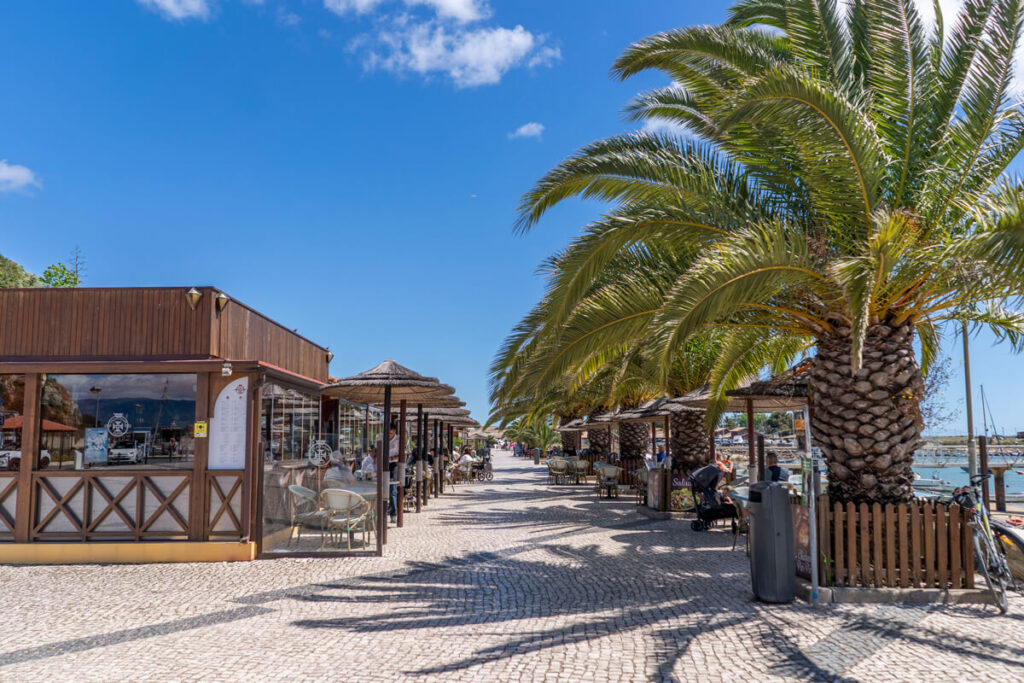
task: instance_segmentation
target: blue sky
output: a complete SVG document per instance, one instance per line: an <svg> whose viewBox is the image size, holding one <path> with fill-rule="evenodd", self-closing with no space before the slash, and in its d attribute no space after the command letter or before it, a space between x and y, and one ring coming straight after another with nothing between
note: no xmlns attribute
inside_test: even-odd
<svg viewBox="0 0 1024 683"><path fill-rule="evenodd" d="M536 0L51 0L0 5L0 161L0 252L38 273L80 244L88 260L87 286L213 285L335 351L334 375L358 372L388 357L454 385L479 419L487 416L487 366L506 333L542 294L535 266L601 210L595 204L573 203L557 208L531 235L513 235L517 199L542 173L584 143L634 127L620 113L633 93L665 81L653 74L619 84L608 76L608 68L625 45L648 34L686 24L719 22L728 2ZM1024 429L1018 394L1024 359L995 348L984 334L974 345L974 382L985 383L999 427ZM955 377L949 401L963 395Z"/></svg>

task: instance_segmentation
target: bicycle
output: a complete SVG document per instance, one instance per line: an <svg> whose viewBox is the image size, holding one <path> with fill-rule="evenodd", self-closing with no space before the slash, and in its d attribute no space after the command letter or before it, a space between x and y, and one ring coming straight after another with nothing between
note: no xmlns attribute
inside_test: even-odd
<svg viewBox="0 0 1024 683"><path fill-rule="evenodd" d="M974 529L973 538L974 551L977 567L984 578L993 597L996 606L1000 613L1005 614L1008 609L1007 592L1015 583L1006 560L1005 554L993 533L991 519L978 488L981 483L992 475L985 474L972 476L969 485L958 488L953 491L953 500L959 505L973 512L973 520L968 524Z"/></svg>

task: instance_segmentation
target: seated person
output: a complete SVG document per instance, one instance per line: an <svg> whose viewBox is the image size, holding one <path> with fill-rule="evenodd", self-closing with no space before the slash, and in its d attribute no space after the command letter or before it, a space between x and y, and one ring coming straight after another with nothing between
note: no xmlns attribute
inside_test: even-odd
<svg viewBox="0 0 1024 683"><path fill-rule="evenodd" d="M787 482L789 478L789 474L788 470L779 466L777 453L769 452L766 457L766 477L769 482Z"/></svg>
<svg viewBox="0 0 1024 683"><path fill-rule="evenodd" d="M373 455L372 453L367 453L363 459L360 468L361 476L365 479L376 474L376 468Z"/></svg>
<svg viewBox="0 0 1024 683"><path fill-rule="evenodd" d="M336 487L340 485L345 485L353 483L357 480L353 470L355 463L355 457L351 455L345 457L344 462L330 467L324 477L324 483L325 487Z"/></svg>

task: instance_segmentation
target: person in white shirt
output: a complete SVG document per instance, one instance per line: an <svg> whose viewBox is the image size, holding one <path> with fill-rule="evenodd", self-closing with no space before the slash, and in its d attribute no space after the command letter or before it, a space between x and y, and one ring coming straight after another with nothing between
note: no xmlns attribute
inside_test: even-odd
<svg viewBox="0 0 1024 683"><path fill-rule="evenodd" d="M390 480L389 503L389 508L388 512L392 522L397 521L397 501L399 446L399 438L397 432L397 417L392 416L389 445L388 462ZM377 440L377 448L381 447L382 435L378 435Z"/></svg>

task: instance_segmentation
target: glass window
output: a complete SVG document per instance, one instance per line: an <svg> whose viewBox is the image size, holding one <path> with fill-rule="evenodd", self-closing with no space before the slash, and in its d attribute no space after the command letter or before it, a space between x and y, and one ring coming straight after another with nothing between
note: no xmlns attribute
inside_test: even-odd
<svg viewBox="0 0 1024 683"><path fill-rule="evenodd" d="M0 470L16 471L20 468L21 446L21 428L24 405L24 375L0 375Z"/></svg>
<svg viewBox="0 0 1024 683"><path fill-rule="evenodd" d="M260 422L263 459L263 488L262 507L263 537L262 550L266 553L289 553L366 551L376 547L373 503L376 499L376 481L362 477L361 463L381 429L381 412L363 405L330 399L322 402L319 396L298 391L268 382L263 386ZM332 453L329 461L317 466L307 456L314 441L325 441Z"/></svg>
<svg viewBox="0 0 1024 683"><path fill-rule="evenodd" d="M40 467L48 460L50 466L62 469L139 469L191 469L194 455L193 431L196 409L196 374L126 374L90 375L52 374L44 377L41 402L42 428Z"/></svg>

